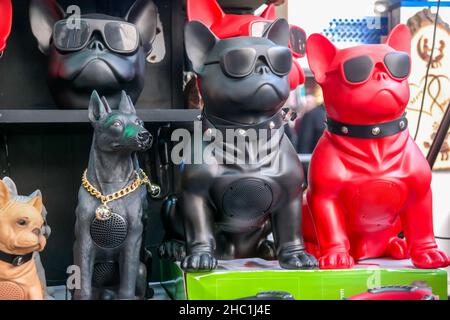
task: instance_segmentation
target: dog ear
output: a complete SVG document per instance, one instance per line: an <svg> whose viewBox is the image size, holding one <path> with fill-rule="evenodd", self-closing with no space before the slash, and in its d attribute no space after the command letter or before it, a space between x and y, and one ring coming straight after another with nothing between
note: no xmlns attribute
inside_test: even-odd
<svg viewBox="0 0 450 320"><path fill-rule="evenodd" d="M203 71L203 67L209 53L213 48L219 40L205 25L200 22L196 21L192 21L187 24L184 31L186 52L188 57L192 64L193 69L196 73L200 73Z"/></svg>
<svg viewBox="0 0 450 320"><path fill-rule="evenodd" d="M306 47L306 51L310 68L315 77L316 81L320 84L325 81L325 74L329 66L333 60L337 53L337 49L327 38L320 34L315 33L310 36L307 40Z"/></svg>
<svg viewBox="0 0 450 320"><path fill-rule="evenodd" d="M411 33L409 29L406 25L402 24L397 24L391 31L388 36L386 40L386 44L398 51L404 52L410 54L411 44Z"/></svg>
<svg viewBox="0 0 450 320"><path fill-rule="evenodd" d="M288 22L284 19L277 19L270 25L264 33L263 36L267 38L273 42L278 45L287 47L289 44L289 26Z"/></svg>
<svg viewBox="0 0 450 320"><path fill-rule="evenodd" d="M102 100L98 94L96 90L95 89L92 93L88 110L91 123L94 123L105 116L110 112L110 110L109 106L104 104Z"/></svg>
<svg viewBox="0 0 450 320"><path fill-rule="evenodd" d="M121 96L121 98L118 109L122 112L128 114L136 114L136 111L130 97L128 96L127 95L125 91L122 91Z"/></svg>
<svg viewBox="0 0 450 320"><path fill-rule="evenodd" d="M6 183L2 180L0 180L0 208L2 208L10 201L11 197L10 191Z"/></svg>
<svg viewBox="0 0 450 320"><path fill-rule="evenodd" d="M273 3L272 3L267 6L267 7L261 15L262 18L269 20L276 20L277 18L275 6Z"/></svg>
<svg viewBox="0 0 450 320"><path fill-rule="evenodd" d="M152 51L152 44L156 36L157 29L158 11L157 7L152 0L137 0L131 7L125 17L125 20L135 25L138 29L145 52L148 54Z"/></svg>
<svg viewBox="0 0 450 320"><path fill-rule="evenodd" d="M43 207L42 195L40 190L36 190L28 197L32 198L26 203L32 206L40 213L42 213Z"/></svg>
<svg viewBox="0 0 450 320"><path fill-rule="evenodd" d="M65 13L63 9L57 4L55 0L31 0L29 7L29 18L33 35L34 35L38 42L39 50L43 53L47 55L48 53L53 31L53 27L56 22L63 19L65 17Z"/></svg>
<svg viewBox="0 0 450 320"><path fill-rule="evenodd" d="M9 190L12 197L17 196L18 194L17 188L14 182L11 178L7 177L4 177L3 180L4 184L5 183Z"/></svg>
<svg viewBox="0 0 450 320"><path fill-rule="evenodd" d="M186 9L187 13L188 21L199 21L208 27L210 27L214 24L222 20L225 14L220 6L217 2L217 0L186 0Z"/></svg>

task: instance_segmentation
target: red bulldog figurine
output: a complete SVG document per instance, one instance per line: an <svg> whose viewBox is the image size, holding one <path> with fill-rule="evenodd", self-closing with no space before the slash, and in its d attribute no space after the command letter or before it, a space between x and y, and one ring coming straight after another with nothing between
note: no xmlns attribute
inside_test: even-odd
<svg viewBox="0 0 450 320"><path fill-rule="evenodd" d="M408 78L411 66L410 53L411 35L406 25L398 25L390 33L384 45L363 45L339 50L326 38L319 34L312 34L307 41L307 54L310 67L323 91L327 114L327 128L313 153L309 174L309 181L304 210L304 234L309 250L319 256L320 267L324 269L351 268L357 260L386 256L398 259L411 258L414 265L419 268L434 268L445 267L450 264L450 258L437 248L433 233L432 213L431 172L429 165L408 132L405 111L409 98ZM397 237L402 230L406 239Z"/></svg>
<svg viewBox="0 0 450 320"><path fill-rule="evenodd" d="M186 4L187 10L187 16L189 21L199 21L206 25L220 39L243 36L262 36L267 27L277 19L275 11L275 6L273 3L269 4L262 14L259 16L247 14L226 14L222 9L216 0L187 0ZM296 89L298 85L303 84L305 79L303 71L296 59L304 57L305 53L306 39L306 34L303 29L294 25L290 25L290 37L289 46L294 58L292 68L289 77L291 90Z"/></svg>
<svg viewBox="0 0 450 320"><path fill-rule="evenodd" d="M0 58L3 53L6 47L6 43L11 31L12 17L12 5L10 0L0 0Z"/></svg>

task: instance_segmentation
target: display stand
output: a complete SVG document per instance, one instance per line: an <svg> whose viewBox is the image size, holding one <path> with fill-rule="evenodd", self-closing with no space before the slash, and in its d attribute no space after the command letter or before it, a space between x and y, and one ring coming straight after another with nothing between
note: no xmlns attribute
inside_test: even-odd
<svg viewBox="0 0 450 320"><path fill-rule="evenodd" d="M436 299L447 300L447 274L445 270L437 269L415 269L408 260L395 260L375 259L363 261L353 269L335 270L284 270L280 268L277 261L267 261L260 259L244 259L229 261L219 261L219 266L216 271L205 273L186 273L180 268L179 263L161 260L161 283L171 298L178 300L192 300L213 299L218 300L251 298L265 292L278 292L278 296L291 296L296 300L338 300L351 298L352 296L366 292L372 288L388 286L414 286L430 288Z"/></svg>

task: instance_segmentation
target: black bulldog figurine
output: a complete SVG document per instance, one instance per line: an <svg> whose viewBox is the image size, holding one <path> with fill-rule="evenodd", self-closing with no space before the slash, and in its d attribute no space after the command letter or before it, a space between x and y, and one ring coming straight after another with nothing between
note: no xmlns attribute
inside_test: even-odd
<svg viewBox="0 0 450 320"><path fill-rule="evenodd" d="M111 106L115 108L119 102L122 90L126 90L135 104L143 88L146 63L146 57L151 51L157 28L157 8L152 0L138 0L133 4L124 18L110 16L102 14L86 14L79 17L66 15L56 2L52 0L31 0L30 5L30 19L32 31L38 42L39 48L44 54L48 55L48 83L55 101L62 107L82 108L88 106L90 95L94 89L107 98Z"/></svg>
<svg viewBox="0 0 450 320"><path fill-rule="evenodd" d="M301 164L293 147L284 133L282 108L289 94L288 76L292 65L292 56L288 48L289 26L285 20L277 20L268 28L263 37L241 37L219 40L206 26L196 21L190 22L185 28L185 41L187 54L200 80L201 92L205 102L202 118L202 128L205 136L214 137L215 154L204 159L202 163L186 164L178 197L172 197L167 200L163 209L163 218L167 232L167 241L161 245L159 253L162 258L182 259L181 267L189 272L207 271L215 268L219 259L230 259L256 257L268 259L278 259L281 266L287 269L306 269L318 267L314 257L305 252L301 231L301 201L303 177ZM227 129L245 138L240 144L237 140L222 142L218 137L228 135ZM235 161L236 155L245 155L246 162ZM203 142L202 152L211 147L211 142ZM272 232L275 244L266 239ZM253 139L250 133L256 133Z"/></svg>
<svg viewBox="0 0 450 320"><path fill-rule="evenodd" d="M146 270L141 262L143 249L141 244L148 207L146 184L155 195L159 189L151 184L144 172L140 169L137 161L136 152L148 150L152 143L152 136L143 126L143 122L137 116L131 99L123 91L118 110L111 110L105 98L100 99L99 95L94 90L89 108L89 117L94 128L94 134L88 167L82 178L82 185L79 191L76 215L74 254L74 264L80 267L81 277L81 288L75 290L74 299L132 299L144 297L146 286Z"/></svg>

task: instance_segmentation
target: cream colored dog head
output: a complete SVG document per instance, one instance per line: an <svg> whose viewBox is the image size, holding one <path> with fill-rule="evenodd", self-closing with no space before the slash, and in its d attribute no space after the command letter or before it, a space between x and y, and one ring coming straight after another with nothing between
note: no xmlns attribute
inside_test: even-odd
<svg viewBox="0 0 450 320"><path fill-rule="evenodd" d="M38 189L28 197L18 195L16 186L12 180L7 177L0 181L0 250L7 253L19 255L23 255L35 251L42 251L46 244L46 239L43 230L44 230L43 205L41 193Z"/></svg>

